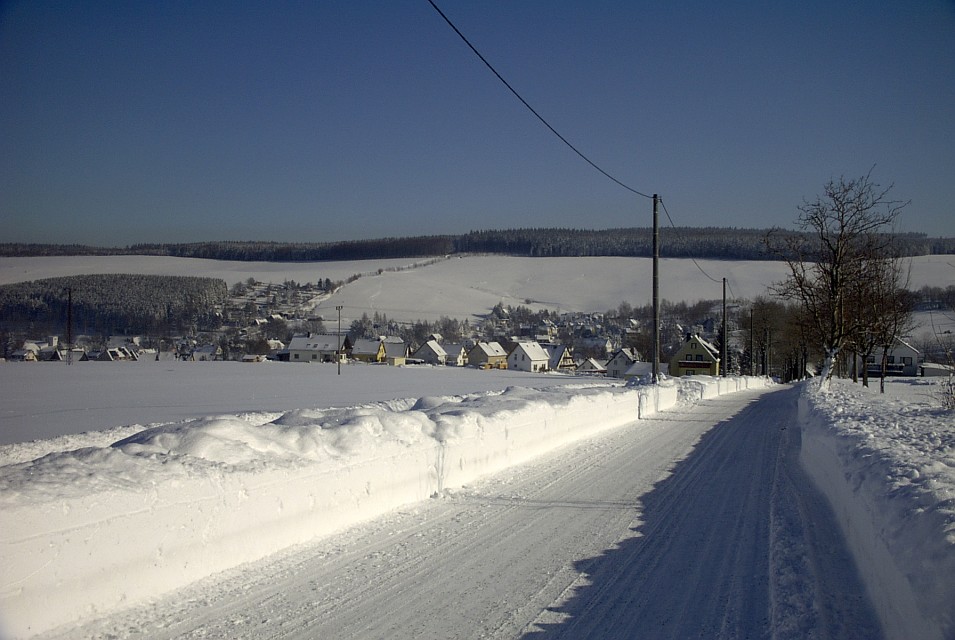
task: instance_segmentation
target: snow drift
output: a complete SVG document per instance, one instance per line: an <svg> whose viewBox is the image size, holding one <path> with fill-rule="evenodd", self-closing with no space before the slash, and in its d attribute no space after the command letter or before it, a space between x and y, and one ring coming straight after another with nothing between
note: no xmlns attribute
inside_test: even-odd
<svg viewBox="0 0 955 640"><path fill-rule="evenodd" d="M209 575L295 545L525 461L560 446L668 408L683 399L767 384L757 377L686 383L670 380L659 386L628 386L604 382L540 389L510 387L501 392L388 401L347 408L213 416L148 428L107 446L57 452L0 469L0 564L5 567L0 602L6 633L19 636L34 634L154 597Z"/></svg>
<svg viewBox="0 0 955 640"><path fill-rule="evenodd" d="M914 394L910 388L901 401L888 392L885 396L841 380L834 380L830 393L807 390L800 399L800 420L803 425L801 463L830 502L888 638L955 639L955 421L951 415L932 402L933 382L917 379L899 379L887 386L920 388Z"/></svg>

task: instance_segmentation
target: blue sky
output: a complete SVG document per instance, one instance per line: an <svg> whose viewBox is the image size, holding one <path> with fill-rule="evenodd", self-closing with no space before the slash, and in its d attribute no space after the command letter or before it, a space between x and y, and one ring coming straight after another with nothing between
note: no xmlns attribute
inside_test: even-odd
<svg viewBox="0 0 955 640"><path fill-rule="evenodd" d="M620 187L590 167L541 124L488 70L425 0L286 2L55 2L32 0L0 3L0 241L104 244L214 240L329 241L517 227L609 228L651 225L651 202ZM955 1L819 2L481 1L439 0L441 9L524 98L567 139L602 168L637 191L660 194L677 226L793 227L799 203L816 196L830 177L871 175L898 199L910 200L900 230L955 236Z"/></svg>

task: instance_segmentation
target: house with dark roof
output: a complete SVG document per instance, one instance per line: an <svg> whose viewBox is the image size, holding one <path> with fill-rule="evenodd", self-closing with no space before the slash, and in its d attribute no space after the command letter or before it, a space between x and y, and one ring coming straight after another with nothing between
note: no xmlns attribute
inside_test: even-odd
<svg viewBox="0 0 955 640"><path fill-rule="evenodd" d="M315 334L311 334L294 336L290 342L287 350L289 362L311 362L316 363L344 361L348 352L352 350L352 343L347 335L327 334Z"/></svg>
<svg viewBox="0 0 955 640"><path fill-rule="evenodd" d="M379 339L362 339L356 339L351 349L351 358L357 361L369 363L381 363L386 361L386 352L384 342Z"/></svg>

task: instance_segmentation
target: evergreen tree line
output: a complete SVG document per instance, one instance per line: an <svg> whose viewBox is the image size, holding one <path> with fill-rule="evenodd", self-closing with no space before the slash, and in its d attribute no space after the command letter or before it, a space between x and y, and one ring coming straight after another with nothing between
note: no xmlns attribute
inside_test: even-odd
<svg viewBox="0 0 955 640"><path fill-rule="evenodd" d="M4 330L25 330L37 335L52 334L65 335L72 297L72 326L74 334L101 335L133 334L172 335L217 329L222 322L218 312L228 300L228 288L224 280L202 277L113 274L60 277L0 286L0 324Z"/></svg>
<svg viewBox="0 0 955 640"><path fill-rule="evenodd" d="M177 244L137 244L122 248L91 247L82 245L0 244L0 257L88 255L151 255L243 261L291 262L400 258L411 258L466 253L498 254L528 257L571 257L590 256L651 257L653 244L652 228L628 228L600 230L548 228L525 228L521 229L474 231L461 235L422 236L321 243L299 243L244 241L219 241ZM780 256L766 246L767 229L665 227L659 230L660 256L677 258L756 260L779 260ZM955 254L955 238L930 238L924 234L907 233L895 237L904 256ZM795 231L776 231L777 235L805 235Z"/></svg>

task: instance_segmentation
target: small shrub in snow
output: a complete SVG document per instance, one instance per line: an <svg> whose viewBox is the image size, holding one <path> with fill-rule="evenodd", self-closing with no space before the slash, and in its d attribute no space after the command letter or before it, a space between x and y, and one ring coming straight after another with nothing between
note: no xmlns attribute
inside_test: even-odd
<svg viewBox="0 0 955 640"><path fill-rule="evenodd" d="M949 376L948 380L940 385L937 395L939 401L942 407L947 410L955 410L955 376Z"/></svg>

